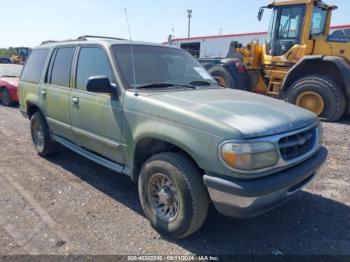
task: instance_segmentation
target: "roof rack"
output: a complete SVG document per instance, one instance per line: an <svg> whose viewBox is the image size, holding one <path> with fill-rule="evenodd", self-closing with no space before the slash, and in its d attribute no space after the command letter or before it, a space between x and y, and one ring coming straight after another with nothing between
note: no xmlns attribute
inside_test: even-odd
<svg viewBox="0 0 350 262"><path fill-rule="evenodd" d="M66 40L59 40L61 41L55 40L47 40L42 42L41 45L49 44L53 43L66 42L70 42L79 41L75 39L68 39Z"/></svg>
<svg viewBox="0 0 350 262"><path fill-rule="evenodd" d="M85 35L78 37L77 40L81 40L85 41L89 38L96 38L105 39L120 40L125 40L127 39L113 37L103 36L88 35Z"/></svg>
<svg viewBox="0 0 350 262"><path fill-rule="evenodd" d="M50 44L52 43L65 42L84 41L86 41L90 38L104 39L119 40L125 40L127 39L111 37L103 36L85 35L82 36L80 36L76 39L71 39L59 41L55 40L47 40L42 42L41 45Z"/></svg>
<svg viewBox="0 0 350 262"><path fill-rule="evenodd" d="M48 40L44 41L40 44L42 45L54 43L58 42L59 41L51 40Z"/></svg>

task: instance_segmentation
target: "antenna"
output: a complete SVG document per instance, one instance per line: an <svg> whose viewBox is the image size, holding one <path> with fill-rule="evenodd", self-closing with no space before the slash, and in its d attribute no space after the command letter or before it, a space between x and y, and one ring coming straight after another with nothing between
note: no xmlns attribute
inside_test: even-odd
<svg viewBox="0 0 350 262"><path fill-rule="evenodd" d="M130 28L130 26L128 18L127 10L128 9L124 8L125 16L128 28L130 43L131 56L132 64L133 75L134 85L134 89L136 89L136 78L135 65L134 56L133 43L132 36Z"/></svg>

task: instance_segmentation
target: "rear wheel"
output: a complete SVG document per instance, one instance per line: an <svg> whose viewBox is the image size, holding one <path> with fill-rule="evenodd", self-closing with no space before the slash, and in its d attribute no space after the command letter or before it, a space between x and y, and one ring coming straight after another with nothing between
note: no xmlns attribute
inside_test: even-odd
<svg viewBox="0 0 350 262"><path fill-rule="evenodd" d="M36 150L40 156L45 157L53 155L58 152L58 146L56 142L52 141L50 137L49 128L46 122L44 116L39 112L35 112L31 119L31 132L33 143L35 147Z"/></svg>
<svg viewBox="0 0 350 262"><path fill-rule="evenodd" d="M201 174L197 167L188 158L176 153L161 153L150 158L142 167L139 179L139 195L142 207L146 216L150 221L153 227L161 233L177 239L186 237L199 229L205 221L207 214L209 202L207 192L202 179Z"/></svg>
<svg viewBox="0 0 350 262"><path fill-rule="evenodd" d="M346 103L345 95L338 85L332 80L326 77L320 76L308 76L297 81L291 86L286 96L286 101L288 102L309 110L316 114L320 118L330 122L334 122L340 119L343 115L345 111Z"/></svg>
<svg viewBox="0 0 350 262"><path fill-rule="evenodd" d="M220 85L225 87L233 89L237 89L237 85L236 81L230 72L227 71L224 67L220 66L216 66L210 69L209 68L209 73L217 80Z"/></svg>
<svg viewBox="0 0 350 262"><path fill-rule="evenodd" d="M7 106L11 106L13 103L13 102L9 93L9 92L6 88L2 88L1 91L1 100L3 104L3 105Z"/></svg>

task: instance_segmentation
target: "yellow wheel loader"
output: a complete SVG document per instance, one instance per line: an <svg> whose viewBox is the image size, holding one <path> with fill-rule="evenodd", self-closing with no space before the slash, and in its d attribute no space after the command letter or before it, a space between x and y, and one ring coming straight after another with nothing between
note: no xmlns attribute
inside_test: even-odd
<svg viewBox="0 0 350 262"><path fill-rule="evenodd" d="M16 48L11 48L14 52L14 53L11 58L12 58L13 63L18 64L24 64L27 60L30 54L31 50L30 48L26 47L14 47Z"/></svg>
<svg viewBox="0 0 350 262"><path fill-rule="evenodd" d="M237 43L232 43L228 57L216 63L208 61L201 61L209 70L219 83L231 88L248 90L281 99L312 111L324 121L337 121L343 116L345 112L349 112L350 90L350 36L341 32L330 35L331 14L337 7L333 5L328 5L319 0L292 0L276 2L260 8L257 19L261 20L265 9L272 9L272 16L266 44L252 43L243 48Z"/></svg>

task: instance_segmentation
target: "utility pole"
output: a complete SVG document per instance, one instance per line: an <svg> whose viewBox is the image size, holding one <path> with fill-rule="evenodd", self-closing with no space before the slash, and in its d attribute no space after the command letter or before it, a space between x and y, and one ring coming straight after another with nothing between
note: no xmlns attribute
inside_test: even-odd
<svg viewBox="0 0 350 262"><path fill-rule="evenodd" d="M188 15L188 38L190 38L191 24L192 13L192 9L188 9L187 11Z"/></svg>

